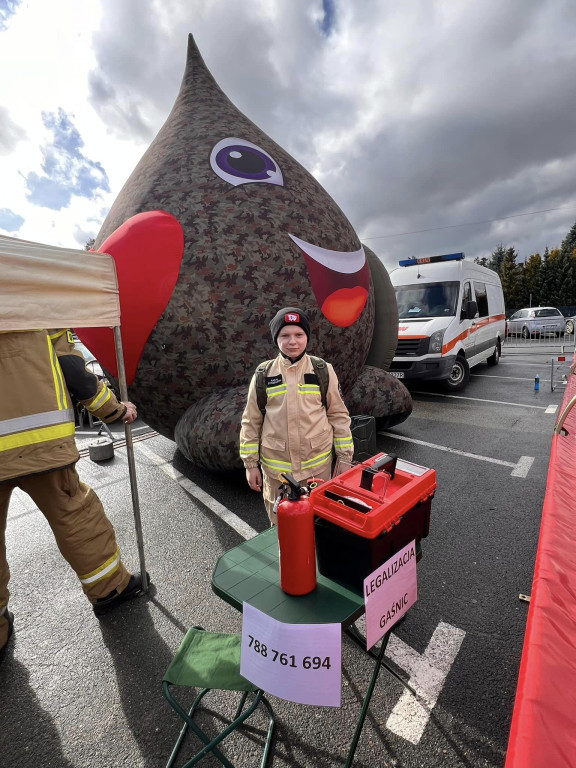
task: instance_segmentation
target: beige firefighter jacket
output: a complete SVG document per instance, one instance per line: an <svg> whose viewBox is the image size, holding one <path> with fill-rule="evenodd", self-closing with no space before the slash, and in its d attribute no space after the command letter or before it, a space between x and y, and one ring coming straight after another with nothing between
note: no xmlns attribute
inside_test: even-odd
<svg viewBox="0 0 576 768"><path fill-rule="evenodd" d="M70 392L98 419L108 422L121 418L127 409L108 387L86 368L81 352L75 349L71 332L66 329L10 332L0 332L0 482L17 477L58 469L76 462L79 456L74 437L75 427L74 411Z"/></svg>
<svg viewBox="0 0 576 768"><path fill-rule="evenodd" d="M311 477L332 460L332 446L337 455L350 460L354 451L350 425L350 417L340 393L337 378L332 366L328 363L329 379L326 410L322 404L319 384L310 358L306 353L300 360L293 364L281 355L274 360L266 376L266 387L267 399L265 417L259 410L256 391L256 375L252 378L249 389L247 404L243 414L240 437L240 455L246 469L257 467L259 463L263 472L276 479L281 472L291 473L297 481Z"/></svg>

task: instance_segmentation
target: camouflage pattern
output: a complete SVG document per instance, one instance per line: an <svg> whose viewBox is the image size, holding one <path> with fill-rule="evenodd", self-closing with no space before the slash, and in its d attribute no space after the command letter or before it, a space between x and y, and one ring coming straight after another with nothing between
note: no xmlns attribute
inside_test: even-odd
<svg viewBox="0 0 576 768"><path fill-rule="evenodd" d="M192 463L215 470L226 470L244 467L239 455L239 441L241 416L246 404L248 395L248 382L244 385L217 391L198 401L187 409L176 425L175 432L175 439L179 449Z"/></svg>
<svg viewBox="0 0 576 768"><path fill-rule="evenodd" d="M364 250L369 264L375 295L375 317L373 334L371 346L365 364L387 371L394 356L398 342L398 312L395 291L385 266L375 253L364 244Z"/></svg>
<svg viewBox="0 0 576 768"><path fill-rule="evenodd" d="M350 413L356 415L368 415L375 416L380 428L393 426L405 420L410 414L412 410L412 399L406 387L397 379L381 369L366 365L362 370L351 391L344 399Z"/></svg>
<svg viewBox="0 0 576 768"><path fill-rule="evenodd" d="M375 317L374 284L367 265L363 274L368 292L356 321L336 326L328 317L319 287L323 274L303 253L288 234L321 248L346 254L362 249L356 233L339 207L304 168L236 109L214 81L190 35L186 67L181 88L171 114L117 197L96 240L96 250L124 221L143 211L164 210L176 218L184 231L184 251L178 280L165 310L147 340L129 393L143 419L160 433L176 440L181 451L192 461L205 467L223 469L238 466L238 433L249 380L259 362L275 356L267 325L280 306L301 306L309 316L312 328L309 351L330 361L335 367L344 396L363 407L362 413L388 414L392 407L400 421L410 413L409 396L400 383L390 377L378 377L370 387L363 367L373 341ZM215 172L210 156L217 144L228 137L255 144L282 174L282 184L268 181L235 184ZM353 284L353 277L328 269L328 279L359 307L359 290ZM378 331L387 349L396 344L397 321ZM159 253L157 279L161 281L163 256ZM390 397L379 390L382 385L396 393Z"/></svg>

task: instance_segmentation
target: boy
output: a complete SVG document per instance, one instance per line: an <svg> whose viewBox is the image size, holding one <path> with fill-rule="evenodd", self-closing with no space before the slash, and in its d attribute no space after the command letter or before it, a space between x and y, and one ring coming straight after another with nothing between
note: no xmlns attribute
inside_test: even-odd
<svg viewBox="0 0 576 768"><path fill-rule="evenodd" d="M263 491L264 503L271 522L275 524L276 516L273 510L278 488L281 483L280 473L290 473L298 482L313 477L329 480L331 476L333 446L337 456L350 461L354 450L350 426L350 416L341 396L336 375L331 365L327 363L328 381L325 407L323 403L320 383L310 356L306 352L310 334L310 323L304 312L297 308L287 307L280 310L270 322L272 340L279 349L279 354L268 367L265 374L266 402L264 413L260 410L257 393L257 373L251 380L246 407L243 414L240 437L240 455L245 467L248 484L254 491Z"/></svg>

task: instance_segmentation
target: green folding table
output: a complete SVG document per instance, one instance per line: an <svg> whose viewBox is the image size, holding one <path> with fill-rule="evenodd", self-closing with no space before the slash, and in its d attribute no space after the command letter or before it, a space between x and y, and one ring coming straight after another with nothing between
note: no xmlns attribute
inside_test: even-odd
<svg viewBox="0 0 576 768"><path fill-rule="evenodd" d="M353 624L365 611L363 594L321 575L317 575L317 588L305 596L290 596L281 590L279 579L277 529L273 527L224 553L219 559L212 575L212 588L217 595L241 612L245 602L280 622L299 624L339 623L351 638L366 652L365 640ZM383 636L378 652L366 651L375 661L369 685L361 708L345 766L351 766L380 669L382 665L416 696L415 692L407 683L386 661L384 656L391 630Z"/></svg>

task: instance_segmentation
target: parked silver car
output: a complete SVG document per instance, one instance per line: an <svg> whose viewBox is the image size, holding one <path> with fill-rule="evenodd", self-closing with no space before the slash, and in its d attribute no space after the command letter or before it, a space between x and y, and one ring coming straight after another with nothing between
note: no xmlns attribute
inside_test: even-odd
<svg viewBox="0 0 576 768"><path fill-rule="evenodd" d="M508 319L506 331L507 335L520 335L526 339L536 336L541 336L547 334L553 334L560 337L565 331L566 322L564 317L560 311L553 307L533 307L519 310Z"/></svg>

